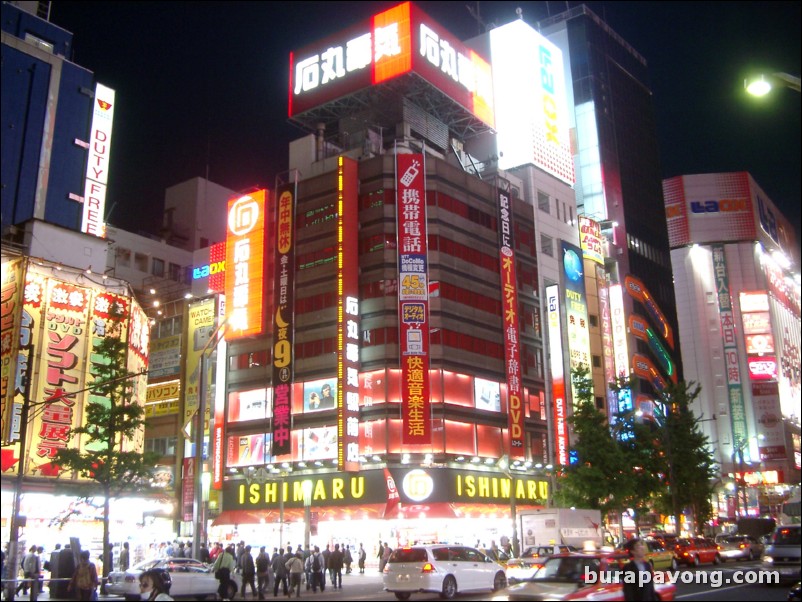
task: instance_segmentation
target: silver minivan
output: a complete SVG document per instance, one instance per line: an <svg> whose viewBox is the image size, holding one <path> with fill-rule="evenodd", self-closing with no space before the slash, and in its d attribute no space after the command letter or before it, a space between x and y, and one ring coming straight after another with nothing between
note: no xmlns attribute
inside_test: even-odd
<svg viewBox="0 0 802 602"><path fill-rule="evenodd" d="M780 581L800 581L801 570L802 544L802 525L778 525L770 538L763 555L761 573L778 574ZM765 577L763 583L768 583Z"/></svg>

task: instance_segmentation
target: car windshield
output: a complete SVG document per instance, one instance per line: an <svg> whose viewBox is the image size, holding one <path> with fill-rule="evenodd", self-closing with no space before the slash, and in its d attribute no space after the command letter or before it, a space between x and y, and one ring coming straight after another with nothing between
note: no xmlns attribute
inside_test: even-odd
<svg viewBox="0 0 802 602"><path fill-rule="evenodd" d="M562 557L548 559L536 573L532 579L536 581L549 581L582 582L587 570L593 573L598 573L600 564L598 558L570 557Z"/></svg>

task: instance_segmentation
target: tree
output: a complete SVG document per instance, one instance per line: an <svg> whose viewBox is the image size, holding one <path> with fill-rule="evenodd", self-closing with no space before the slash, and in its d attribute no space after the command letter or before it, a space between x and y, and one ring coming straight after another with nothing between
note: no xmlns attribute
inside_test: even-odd
<svg viewBox="0 0 802 602"><path fill-rule="evenodd" d="M605 515L611 511L622 508L624 500L632 487L631 475L622 450L611 435L606 415L595 406L591 379L587 367L583 366L571 370L575 394L573 415L567 419L573 428L574 442L572 447L577 457L577 462L564 468L557 497L562 505L599 509Z"/></svg>
<svg viewBox="0 0 802 602"><path fill-rule="evenodd" d="M661 508L671 508L671 512L678 521L683 509L689 508L693 517L693 523L698 526L708 521L712 514L711 498L713 491L713 480L716 474L716 466L709 449L709 440L699 429L699 418L692 411L692 405L701 392L701 387L694 382L686 383L682 381L676 384L671 383L660 395L660 403L655 410L655 418L660 436L660 443L669 466L670 492L664 492L660 501Z"/></svg>
<svg viewBox="0 0 802 602"><path fill-rule="evenodd" d="M82 438L83 446L59 450L53 462L61 471L60 475L76 473L90 483L76 483L84 495L102 494L104 498L103 517L103 585L111 567L111 549L109 543L109 516L110 500L118 498L125 494L141 491L149 486L150 468L155 465L157 454L150 452L142 453L125 447L132 447L131 442L145 425L144 408L132 400L132 378L139 375L126 371L127 343L112 333L108 333L95 348L98 360L93 366L95 381L91 388L94 393L86 397L84 425L70 429L70 441ZM117 317L117 335L125 323Z"/></svg>

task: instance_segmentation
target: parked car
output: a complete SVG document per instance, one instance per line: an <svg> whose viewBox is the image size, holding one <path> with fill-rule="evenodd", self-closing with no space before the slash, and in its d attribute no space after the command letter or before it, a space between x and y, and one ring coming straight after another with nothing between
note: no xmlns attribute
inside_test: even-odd
<svg viewBox="0 0 802 602"><path fill-rule="evenodd" d="M715 540L719 547L719 551L722 562L733 559L741 559L754 560L760 558L765 547L754 537L747 535L733 534L735 535L718 535Z"/></svg>
<svg viewBox="0 0 802 602"><path fill-rule="evenodd" d="M800 570L802 554L802 525L779 525L775 530L763 554L761 569L761 573L775 574L779 576L780 581L796 581L800 579L801 574ZM762 583L769 583L765 578Z"/></svg>
<svg viewBox="0 0 802 602"><path fill-rule="evenodd" d="M170 594L173 598L181 598L202 599L206 597L216 597L219 583L209 565L205 564L198 560L187 558L170 557L146 560L123 572L117 571L109 573L109 580L106 587L107 593L114 596L121 596L130 601L141 599L139 584L139 575L146 570L157 568L166 569L170 574L172 582ZM225 597L231 599L241 586L241 577L235 573L230 576L234 581L230 595Z"/></svg>
<svg viewBox="0 0 802 602"><path fill-rule="evenodd" d="M700 564L707 563L719 564L721 561L718 545L711 539L699 537L691 538L679 538L676 543L674 552L677 563L692 566L699 566Z"/></svg>
<svg viewBox="0 0 802 602"><path fill-rule="evenodd" d="M393 551L384 569L383 576L384 590L393 593L398 600L408 600L412 593L423 592L439 593L442 598L451 599L459 592L503 589L507 584L503 567L477 549L465 546L445 544L426 544L399 548Z"/></svg>
<svg viewBox="0 0 802 602"><path fill-rule="evenodd" d="M518 557L508 560L506 566L506 576L509 583L513 583L532 578L548 557L554 554L575 552L578 551L575 547L564 545L550 545L546 546L531 546L525 549Z"/></svg>
<svg viewBox="0 0 802 602"><path fill-rule="evenodd" d="M510 586L491 597L496 601L533 600L624 600L621 554L597 554L576 553L551 556L536 573L534 578ZM667 579L665 583L655 583L655 589L661 601L674 601L676 586Z"/></svg>
<svg viewBox="0 0 802 602"><path fill-rule="evenodd" d="M802 602L802 582L796 582L790 589L787 595L787 602Z"/></svg>

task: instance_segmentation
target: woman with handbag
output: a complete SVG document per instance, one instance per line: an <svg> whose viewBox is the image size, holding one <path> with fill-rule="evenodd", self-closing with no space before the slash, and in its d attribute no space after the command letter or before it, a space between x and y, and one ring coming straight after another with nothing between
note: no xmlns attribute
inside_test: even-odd
<svg viewBox="0 0 802 602"><path fill-rule="evenodd" d="M234 556L234 546L230 546L217 556L212 567L215 577L220 583L218 590L219 597L224 600L232 598L236 591L236 584L231 578L231 573L236 569L236 562Z"/></svg>

